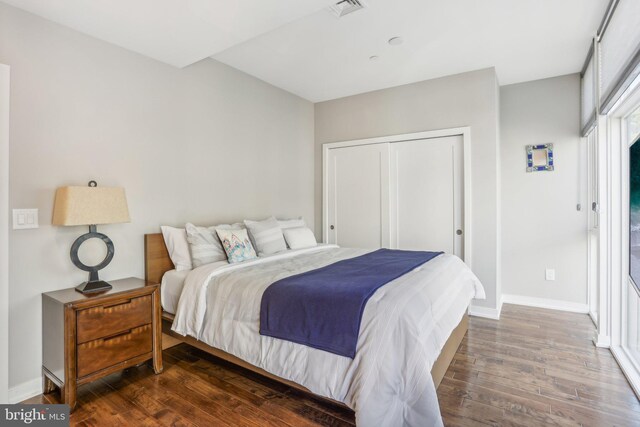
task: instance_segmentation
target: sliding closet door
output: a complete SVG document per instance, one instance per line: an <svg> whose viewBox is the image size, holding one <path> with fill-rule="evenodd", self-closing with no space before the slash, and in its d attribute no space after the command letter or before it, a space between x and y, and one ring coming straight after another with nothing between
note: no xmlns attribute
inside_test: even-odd
<svg viewBox="0 0 640 427"><path fill-rule="evenodd" d="M365 248L369 249L388 247L388 144L374 144L331 149L328 154L328 229L328 243L335 243L344 247Z"/></svg>
<svg viewBox="0 0 640 427"><path fill-rule="evenodd" d="M392 187L390 192L391 218L391 246L397 249L442 251L464 257L463 240L463 221L464 182L463 169L464 165L462 136L447 137L391 143L390 158Z"/></svg>

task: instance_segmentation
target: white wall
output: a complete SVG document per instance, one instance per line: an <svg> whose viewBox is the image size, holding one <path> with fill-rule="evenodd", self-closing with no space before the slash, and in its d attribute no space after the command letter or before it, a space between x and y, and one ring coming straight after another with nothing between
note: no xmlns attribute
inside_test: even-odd
<svg viewBox="0 0 640 427"><path fill-rule="evenodd" d="M302 215L314 225L314 187L313 104L215 61L208 59L184 69L177 69L89 37L0 3L0 62L11 65L12 77L10 160L10 208L40 208L40 229L10 232L10 386L23 391L35 384L39 387L41 360L41 292L74 286L87 279L85 273L75 268L68 257L72 241L87 230L81 227L54 227L50 226L55 187L72 184L84 185L92 178L100 184L126 187L132 223L98 227L114 241L116 252L113 263L100 274L106 280L130 276L143 277L143 233L158 232L161 224L180 225L187 221L205 224L276 215Z"/></svg>
<svg viewBox="0 0 640 427"><path fill-rule="evenodd" d="M564 76L502 87L501 92L502 220L502 250L503 294L532 298L541 298L585 305L587 301L587 191L586 170L579 171L580 163L586 166L585 150L581 149L580 128L580 82L578 74ZM554 143L555 172L526 173L525 145ZM545 268L556 268L556 281L545 281ZM582 202L582 211L577 211L576 204Z"/></svg>
<svg viewBox="0 0 640 427"><path fill-rule="evenodd" d="M316 235L321 236L322 178L322 153L321 148L323 143L467 126L471 126L473 199L472 207L473 213L472 233L473 263L472 268L481 280L487 292L487 300L476 304L496 312L499 299L499 243L497 239L499 228L499 189L498 90L495 69L486 69L363 94L315 104L315 125L316 159L315 167Z"/></svg>
<svg viewBox="0 0 640 427"><path fill-rule="evenodd" d="M0 63L0 231L0 358L0 404L8 402L8 374L9 370L8 355L8 342L9 322L8 299L9 293L8 256L8 211L9 177L9 87L9 67Z"/></svg>

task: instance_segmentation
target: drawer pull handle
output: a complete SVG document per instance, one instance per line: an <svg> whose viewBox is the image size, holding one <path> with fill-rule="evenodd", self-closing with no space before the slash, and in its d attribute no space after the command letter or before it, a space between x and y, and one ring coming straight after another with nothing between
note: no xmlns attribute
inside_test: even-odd
<svg viewBox="0 0 640 427"><path fill-rule="evenodd" d="M130 330L125 331L109 337L103 339L104 344L105 343L112 340L116 339L123 336L128 335L132 332L131 328Z"/></svg>
<svg viewBox="0 0 640 427"><path fill-rule="evenodd" d="M113 304L107 305L102 306L103 309L106 309L120 306L127 305L131 303L131 300L126 300L126 301Z"/></svg>

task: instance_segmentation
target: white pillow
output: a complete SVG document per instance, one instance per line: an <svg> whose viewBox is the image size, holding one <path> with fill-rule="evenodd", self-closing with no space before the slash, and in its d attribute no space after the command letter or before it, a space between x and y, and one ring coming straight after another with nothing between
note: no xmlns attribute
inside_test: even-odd
<svg viewBox="0 0 640 427"><path fill-rule="evenodd" d="M170 258L174 265L176 271L181 271L192 269L192 263L186 231L184 228L181 229L168 226L161 226L161 229L166 247L169 253Z"/></svg>
<svg viewBox="0 0 640 427"><path fill-rule="evenodd" d="M248 230L259 256L268 255L287 250L287 246L283 234L283 232L275 218L272 217L262 221L257 221L245 220L244 222Z"/></svg>
<svg viewBox="0 0 640 427"><path fill-rule="evenodd" d="M292 249L297 249L308 248L317 246L317 242L313 233L308 227L298 227L294 228L288 228L283 231L285 239L288 245Z"/></svg>
<svg viewBox="0 0 640 427"><path fill-rule="evenodd" d="M185 227L191 255L192 267L196 267L218 261L222 261L228 259L219 240L214 227L201 227L188 223Z"/></svg>
<svg viewBox="0 0 640 427"><path fill-rule="evenodd" d="M277 219L277 221L281 229L293 228L302 227L306 227L306 223L302 217L297 217L299 218L285 219Z"/></svg>
<svg viewBox="0 0 640 427"><path fill-rule="evenodd" d="M246 229L226 229L218 228L216 232L227 255L229 263L235 263L249 260L257 258L256 253L249 239L248 234Z"/></svg>

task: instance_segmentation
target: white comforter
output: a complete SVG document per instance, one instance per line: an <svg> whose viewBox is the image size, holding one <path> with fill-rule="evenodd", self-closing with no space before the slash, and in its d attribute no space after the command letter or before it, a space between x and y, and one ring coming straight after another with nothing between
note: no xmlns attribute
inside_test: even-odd
<svg viewBox="0 0 640 427"><path fill-rule="evenodd" d="M279 279L364 254L367 250L345 249L330 244L311 249L294 251L239 264L213 263L194 269L187 278L179 303L172 329L179 334L193 336L209 345L225 351L278 376L299 383L315 393L344 403L355 411L357 425L362 426L441 426L442 422L435 389L430 371L442 348L473 298L485 298L484 290L478 279L460 259L451 255L442 255L378 289L369 300L363 313L356 357L352 359L287 341L259 335L259 320L261 297L267 287Z"/></svg>

